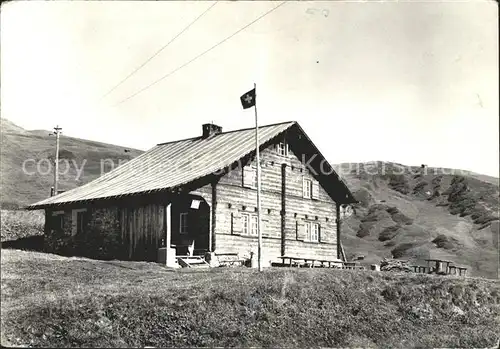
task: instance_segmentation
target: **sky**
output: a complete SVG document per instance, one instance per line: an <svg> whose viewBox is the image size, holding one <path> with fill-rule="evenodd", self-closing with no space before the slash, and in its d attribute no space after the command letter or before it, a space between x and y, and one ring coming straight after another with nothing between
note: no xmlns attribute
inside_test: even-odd
<svg viewBox="0 0 500 349"><path fill-rule="evenodd" d="M499 177L499 123L498 6L495 1L409 1L369 2L365 1L287 2L192 62L188 62L283 2L277 1L220 1L136 73L107 95L112 88L169 42L214 3L206 1L142 2L131 1L57 2L11 2L1 5L1 111L3 117L26 129L50 129L59 124L63 129L63 135L100 141L145 150L158 143L199 136L202 123L212 122L223 127L224 131L255 126L253 109L242 110L239 97L256 85L259 125L296 120L330 162L392 161L408 165L459 168ZM162 80L131 98L127 98L164 76Z"/></svg>

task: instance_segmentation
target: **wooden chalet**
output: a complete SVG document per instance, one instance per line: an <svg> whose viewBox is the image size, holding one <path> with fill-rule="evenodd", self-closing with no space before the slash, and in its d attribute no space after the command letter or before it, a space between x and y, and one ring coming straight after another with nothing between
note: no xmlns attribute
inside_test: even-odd
<svg viewBox="0 0 500 349"><path fill-rule="evenodd" d="M200 137L161 144L89 183L28 206L30 210L44 209L46 214L45 233L45 249L50 252L106 259L121 259L155 261L159 259L168 265L175 263L175 256L190 254L211 258L215 255L236 254L249 257L257 251L256 173L255 160L255 128L226 132L216 125L204 123ZM262 247L265 263L278 262L284 256L333 260L343 259L340 242L340 205L356 202L346 185L322 155L297 122L286 122L260 127Z"/></svg>

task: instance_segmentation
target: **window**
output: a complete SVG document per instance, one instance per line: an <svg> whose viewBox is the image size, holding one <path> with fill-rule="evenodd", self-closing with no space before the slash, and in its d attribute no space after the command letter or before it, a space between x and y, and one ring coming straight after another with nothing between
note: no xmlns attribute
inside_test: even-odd
<svg viewBox="0 0 500 349"><path fill-rule="evenodd" d="M304 198L313 199L319 199L319 182L315 180L309 179L304 177L303 180L303 196Z"/></svg>
<svg viewBox="0 0 500 349"><path fill-rule="evenodd" d="M306 222L305 227L305 231L307 240L313 242L318 242L319 240L320 227L319 223L310 222Z"/></svg>
<svg viewBox="0 0 500 349"><path fill-rule="evenodd" d="M86 212L84 211L79 211L81 212L77 212L77 229L76 233L79 234L83 233L85 228L86 218Z"/></svg>
<svg viewBox="0 0 500 349"><path fill-rule="evenodd" d="M61 214L54 217L54 229L61 231L65 230L64 229L64 216L65 215Z"/></svg>
<svg viewBox="0 0 500 349"><path fill-rule="evenodd" d="M242 230L243 234L249 235L250 223L250 218L249 214L242 214L241 218L242 220Z"/></svg>
<svg viewBox="0 0 500 349"><path fill-rule="evenodd" d="M257 188L257 169L250 166L245 166L243 169L243 186L246 187L253 188Z"/></svg>
<svg viewBox="0 0 500 349"><path fill-rule="evenodd" d="M312 223L311 239L309 240L313 241L318 242L319 240L320 227L318 223Z"/></svg>
<svg viewBox="0 0 500 349"><path fill-rule="evenodd" d="M64 211L56 211L52 213L52 229L58 231L63 231L64 229Z"/></svg>
<svg viewBox="0 0 500 349"><path fill-rule="evenodd" d="M312 190L312 181L309 179L305 179L304 177L303 182L303 197L306 198L311 198Z"/></svg>
<svg viewBox="0 0 500 349"><path fill-rule="evenodd" d="M87 209L75 209L73 210L72 211L72 233L73 235L85 233L84 232L87 220Z"/></svg>
<svg viewBox="0 0 500 349"><path fill-rule="evenodd" d="M305 225L305 236L307 240L312 240L310 239L311 237L311 222L306 222Z"/></svg>
<svg viewBox="0 0 500 349"><path fill-rule="evenodd" d="M276 150L278 154L278 155L286 157L287 155L288 157L288 144L284 142L280 142L280 143L276 145Z"/></svg>
<svg viewBox="0 0 500 349"><path fill-rule="evenodd" d="M250 234L256 236L258 236L258 217L255 215L252 216L251 225L251 230Z"/></svg>
<svg viewBox="0 0 500 349"><path fill-rule="evenodd" d="M180 235L181 234L187 234L188 232L188 213L180 213L179 228Z"/></svg>
<svg viewBox="0 0 500 349"><path fill-rule="evenodd" d="M253 214L252 214L245 213L241 215L242 234L254 236L258 236L258 216Z"/></svg>

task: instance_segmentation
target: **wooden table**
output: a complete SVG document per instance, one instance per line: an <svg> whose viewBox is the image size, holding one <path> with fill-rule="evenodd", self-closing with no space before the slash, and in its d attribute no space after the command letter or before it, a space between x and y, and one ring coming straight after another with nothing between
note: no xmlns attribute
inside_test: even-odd
<svg viewBox="0 0 500 349"><path fill-rule="evenodd" d="M459 276L460 276L466 276L467 270L467 268L465 267L457 267L457 268L459 272ZM463 275L462 274L463 272Z"/></svg>
<svg viewBox="0 0 500 349"><path fill-rule="evenodd" d="M434 273L438 273L443 272L448 273L448 266L454 262L444 260L436 259L425 259L426 262L427 260L429 267L429 273L436 272ZM435 264L435 269L432 269L431 265L432 263L430 262L434 262ZM443 271L442 264L442 263L446 263L446 267Z"/></svg>
<svg viewBox="0 0 500 349"><path fill-rule="evenodd" d="M281 257L277 257L282 260L282 265L287 265L291 267L294 266L299 267L303 264L308 266L312 268L316 265L323 267L327 264L329 268L330 267L337 264L341 263L340 261L336 261L321 259L302 257L280 256ZM288 259L288 264L287 262Z"/></svg>

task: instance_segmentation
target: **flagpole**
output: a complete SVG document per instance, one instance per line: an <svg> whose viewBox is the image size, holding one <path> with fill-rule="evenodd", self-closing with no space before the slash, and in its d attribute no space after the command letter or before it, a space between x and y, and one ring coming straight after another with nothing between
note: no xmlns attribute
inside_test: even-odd
<svg viewBox="0 0 500 349"><path fill-rule="evenodd" d="M258 268L261 272L263 268L262 257L262 245L261 222L261 205L260 190L261 182L260 169L259 134L258 124L257 107L257 102L256 83L254 83L255 97L255 104L254 108L255 112L255 128L256 150L257 172L257 201L258 231Z"/></svg>

